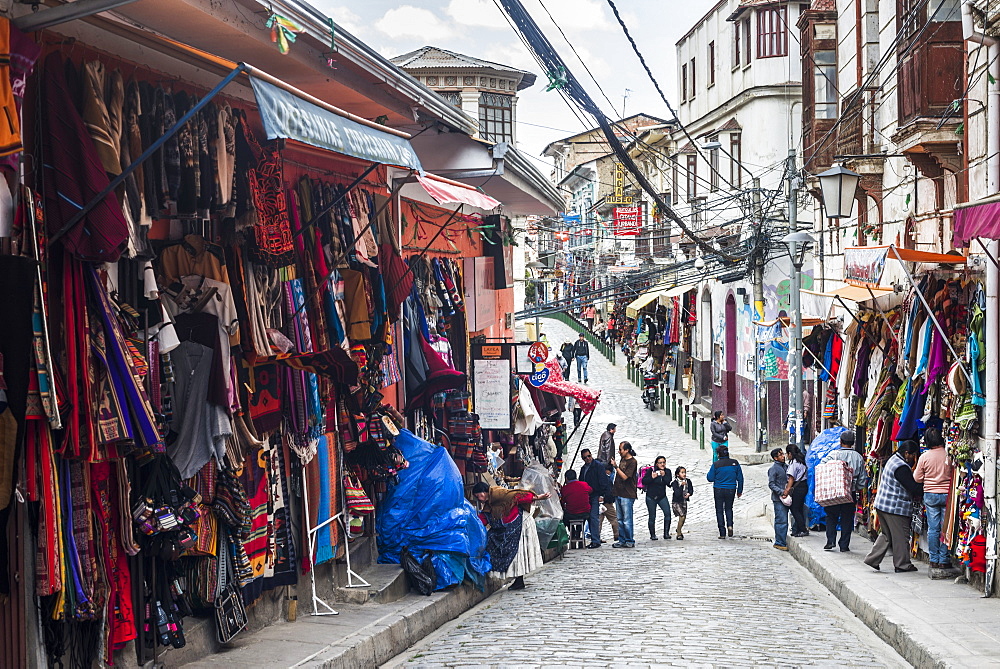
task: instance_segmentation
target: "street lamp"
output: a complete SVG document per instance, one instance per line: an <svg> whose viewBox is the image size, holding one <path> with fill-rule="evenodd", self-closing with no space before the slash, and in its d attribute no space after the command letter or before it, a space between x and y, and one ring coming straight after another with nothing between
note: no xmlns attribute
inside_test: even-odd
<svg viewBox="0 0 1000 669"><path fill-rule="evenodd" d="M820 185L827 217L835 219L846 218L851 216L855 199L856 190L860 179L860 175L846 168L842 165L837 165L817 175Z"/></svg>
<svg viewBox="0 0 1000 669"><path fill-rule="evenodd" d="M541 282L540 276L541 270L545 268L545 264L537 260L529 262L524 266L532 271L535 289L534 302L535 300L535 335L534 340L540 341L540 320L539 316L540 302L540 296L539 285Z"/></svg>
<svg viewBox="0 0 1000 669"><path fill-rule="evenodd" d="M804 428L803 413L803 390L801 294L801 273L807 251L816 241L809 233L800 231L788 234L781 241L787 247L794 270L792 274L791 300L792 318L794 319L792 348L793 358L789 365L789 370L792 375L793 414L790 418L789 425L794 427L794 442L802 449Z"/></svg>

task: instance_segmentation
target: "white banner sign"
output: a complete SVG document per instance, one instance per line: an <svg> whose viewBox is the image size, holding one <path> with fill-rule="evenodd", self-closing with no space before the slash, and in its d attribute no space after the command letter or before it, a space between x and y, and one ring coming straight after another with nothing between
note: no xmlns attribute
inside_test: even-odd
<svg viewBox="0 0 1000 669"><path fill-rule="evenodd" d="M511 428L511 405L510 388L511 380L510 361L506 359L489 360L475 359L473 363L473 375L474 409L479 416L481 429L498 429L505 430Z"/></svg>

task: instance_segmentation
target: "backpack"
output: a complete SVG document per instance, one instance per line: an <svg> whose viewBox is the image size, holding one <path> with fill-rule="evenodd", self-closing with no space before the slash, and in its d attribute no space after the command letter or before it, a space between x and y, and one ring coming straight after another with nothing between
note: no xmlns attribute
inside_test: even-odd
<svg viewBox="0 0 1000 669"><path fill-rule="evenodd" d="M651 471L654 465L650 464L639 468L637 474L637 489L644 489L643 480L647 472Z"/></svg>

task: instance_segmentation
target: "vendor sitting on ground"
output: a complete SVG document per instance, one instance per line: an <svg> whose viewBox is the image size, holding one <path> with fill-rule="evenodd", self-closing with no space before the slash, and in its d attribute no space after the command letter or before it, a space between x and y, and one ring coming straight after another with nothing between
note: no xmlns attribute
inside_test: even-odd
<svg viewBox="0 0 1000 669"><path fill-rule="evenodd" d="M487 551L490 557L493 571L502 579L515 578L509 589L524 589L524 577L542 565L541 549L535 522L529 511L533 501L550 498L549 493L538 495L531 491L491 486L479 481L473 488L474 497L484 506L479 518L488 526Z"/></svg>
<svg viewBox="0 0 1000 669"><path fill-rule="evenodd" d="M591 508L590 497L592 490L591 486L585 482L578 480L576 470L570 469L565 472L565 481L561 491L561 498L564 511L564 522L575 520L585 520L589 518Z"/></svg>

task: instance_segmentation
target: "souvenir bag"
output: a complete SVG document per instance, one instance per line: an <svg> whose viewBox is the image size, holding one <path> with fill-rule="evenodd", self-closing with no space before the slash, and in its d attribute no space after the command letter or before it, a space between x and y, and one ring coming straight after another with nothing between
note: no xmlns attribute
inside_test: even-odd
<svg viewBox="0 0 1000 669"><path fill-rule="evenodd" d="M853 470L846 461L834 459L818 464L815 469L815 479L814 500L823 507L853 502L853 497L851 493L851 488L853 476Z"/></svg>
<svg viewBox="0 0 1000 669"><path fill-rule="evenodd" d="M367 515L374 512L374 505L368 497L363 488L352 476L345 476L344 481L348 509L351 514L358 516Z"/></svg>
<svg viewBox="0 0 1000 669"><path fill-rule="evenodd" d="M228 642L247 626L247 615L241 592L237 586L236 575L231 562L228 532L220 532L217 563L218 567L217 590L215 601L215 618L217 626L217 638L220 644L224 644Z"/></svg>

